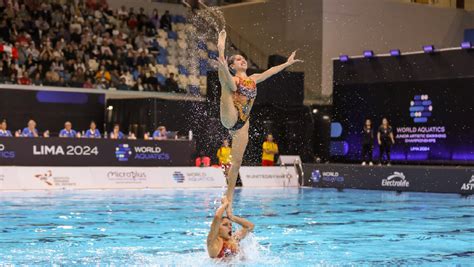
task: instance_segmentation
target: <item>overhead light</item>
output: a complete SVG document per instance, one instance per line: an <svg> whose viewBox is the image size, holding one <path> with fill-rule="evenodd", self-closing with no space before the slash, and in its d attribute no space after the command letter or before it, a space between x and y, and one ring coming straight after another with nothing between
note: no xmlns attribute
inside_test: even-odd
<svg viewBox="0 0 474 267"><path fill-rule="evenodd" d="M349 61L349 56L347 55L340 55L339 58L341 62L345 62Z"/></svg>
<svg viewBox="0 0 474 267"><path fill-rule="evenodd" d="M109 106L108 105L107 110L112 111L113 110L113 106Z"/></svg>
<svg viewBox="0 0 474 267"><path fill-rule="evenodd" d="M366 58L370 58L374 57L374 52L371 50L365 50L363 53L364 57Z"/></svg>
<svg viewBox="0 0 474 267"><path fill-rule="evenodd" d="M427 46L423 46L423 51L426 53L433 53L435 52L435 48L434 45L425 45Z"/></svg>
<svg viewBox="0 0 474 267"><path fill-rule="evenodd" d="M322 117L324 120L328 120L331 118L329 116L325 115Z"/></svg>
<svg viewBox="0 0 474 267"><path fill-rule="evenodd" d="M396 57L401 56L401 51L398 49L393 49L391 50L390 51L390 55Z"/></svg>
<svg viewBox="0 0 474 267"><path fill-rule="evenodd" d="M317 110L316 108L312 110L313 115L314 114L317 114L318 112L318 108Z"/></svg>
<svg viewBox="0 0 474 267"><path fill-rule="evenodd" d="M472 47L472 45L470 41L466 41L461 43L461 48L464 49L471 49Z"/></svg>

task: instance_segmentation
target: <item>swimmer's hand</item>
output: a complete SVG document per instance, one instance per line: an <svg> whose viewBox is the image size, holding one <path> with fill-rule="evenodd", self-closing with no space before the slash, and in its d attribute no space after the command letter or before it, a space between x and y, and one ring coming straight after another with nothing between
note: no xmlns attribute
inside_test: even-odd
<svg viewBox="0 0 474 267"><path fill-rule="evenodd" d="M219 32L217 48L218 48L218 51L223 53L225 51L225 47L226 37L227 35L225 30L224 29Z"/></svg>
<svg viewBox="0 0 474 267"><path fill-rule="evenodd" d="M224 196L221 198L221 202L222 206L226 208L226 210L229 206L229 201L227 197L228 196Z"/></svg>
<svg viewBox="0 0 474 267"><path fill-rule="evenodd" d="M287 60L287 63L291 65L298 62L304 62L304 61L299 59L295 59L296 51L298 50L296 50L293 52L292 53Z"/></svg>
<svg viewBox="0 0 474 267"><path fill-rule="evenodd" d="M227 60L224 56L220 56L214 61L216 61L218 68L222 69L223 70L228 70Z"/></svg>

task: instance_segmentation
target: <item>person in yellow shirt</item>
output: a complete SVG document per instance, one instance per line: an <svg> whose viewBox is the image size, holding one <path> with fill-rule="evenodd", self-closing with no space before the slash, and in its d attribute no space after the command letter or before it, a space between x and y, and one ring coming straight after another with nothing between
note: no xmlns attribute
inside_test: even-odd
<svg viewBox="0 0 474 267"><path fill-rule="evenodd" d="M228 139L224 139L222 145L217 152L217 156L219 160L219 165L225 165L230 163L231 161L230 155L231 153L231 148L229 145L229 141Z"/></svg>
<svg viewBox="0 0 474 267"><path fill-rule="evenodd" d="M274 160L275 154L278 154L278 146L274 141L272 134L268 134L266 140L263 144L262 149L263 149L262 158L262 166L274 166Z"/></svg>
<svg viewBox="0 0 474 267"><path fill-rule="evenodd" d="M229 145L229 141L228 139L224 139L222 145L217 152L217 156L219 161L219 165L224 169L224 173L227 177L228 170L230 169L231 163L231 148Z"/></svg>

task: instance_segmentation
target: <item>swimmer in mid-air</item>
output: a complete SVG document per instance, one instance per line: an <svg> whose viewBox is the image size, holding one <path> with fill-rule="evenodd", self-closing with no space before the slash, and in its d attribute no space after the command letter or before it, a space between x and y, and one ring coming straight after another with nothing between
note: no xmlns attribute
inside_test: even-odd
<svg viewBox="0 0 474 267"><path fill-rule="evenodd" d="M231 165L227 178L228 185L226 195L232 207L234 189L244 153L248 142L249 120L251 110L257 94L257 84L284 70L286 68L303 60L295 59L296 50L291 54L286 63L273 67L262 73L247 76L246 72L248 67L246 59L240 55L234 55L226 60L225 53L226 31L222 30L219 34L217 44L219 55L217 60L219 81L221 85L220 114L221 122L225 128L229 129L232 140Z"/></svg>
<svg viewBox="0 0 474 267"><path fill-rule="evenodd" d="M222 204L217 210L211 225L211 229L207 238L207 245L208 253L211 258L228 258L237 255L239 251L239 242L246 237L249 232L253 231L254 224L247 220L233 215L229 201L225 195L221 200ZM232 221L242 226L242 229L234 233L232 231ZM225 211L227 214L226 218L223 216Z"/></svg>

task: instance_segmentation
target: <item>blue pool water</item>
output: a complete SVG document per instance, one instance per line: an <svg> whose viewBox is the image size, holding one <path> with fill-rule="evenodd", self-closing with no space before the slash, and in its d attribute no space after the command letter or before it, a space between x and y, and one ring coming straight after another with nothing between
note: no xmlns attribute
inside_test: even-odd
<svg viewBox="0 0 474 267"><path fill-rule="evenodd" d="M237 191L234 212L256 223L255 233L242 243L243 257L233 260L236 266L314 266L363 265L367 266L394 265L457 265L466 266L474 264L474 199L444 194L410 193L397 194L390 192L351 190L340 192L330 189L243 189ZM216 200L224 190L211 189L207 190L147 190L125 191L23 192L0 194L0 264L29 265L112 265L116 266L137 265L181 265L204 266L229 264L208 259L205 247L205 242Z"/></svg>

